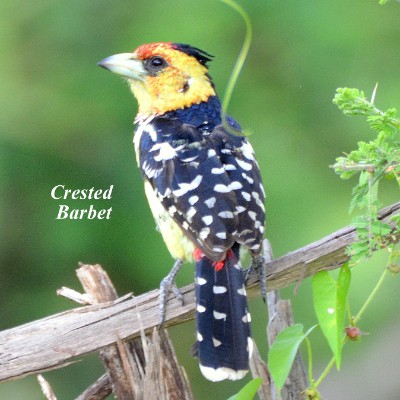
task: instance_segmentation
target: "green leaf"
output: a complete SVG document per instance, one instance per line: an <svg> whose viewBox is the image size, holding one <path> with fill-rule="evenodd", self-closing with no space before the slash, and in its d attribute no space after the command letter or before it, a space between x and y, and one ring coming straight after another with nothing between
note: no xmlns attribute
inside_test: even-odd
<svg viewBox="0 0 400 400"><path fill-rule="evenodd" d="M310 328L304 335L303 330L303 324L296 324L286 328L278 334L269 351L268 358L268 364L271 375L277 388L280 389L283 387L292 367L296 354L301 343L304 339L315 327Z"/></svg>
<svg viewBox="0 0 400 400"><path fill-rule="evenodd" d="M315 311L322 331L328 342L336 361L337 368L340 369L341 360L342 340L344 325L345 310L347 303L347 299L350 283L351 273L347 263L341 269L337 282L333 279L327 271L321 271L314 276L312 281L314 304Z"/></svg>
<svg viewBox="0 0 400 400"><path fill-rule="evenodd" d="M336 290L336 281L331 277L327 271L320 271L313 277L312 281L314 305L314 308L322 331L327 340L332 352L336 358L337 364L340 357L340 349L338 345L337 325Z"/></svg>
<svg viewBox="0 0 400 400"><path fill-rule="evenodd" d="M366 98L364 92L357 89L351 88L338 88L333 101L345 115L367 115L371 113L373 106Z"/></svg>
<svg viewBox="0 0 400 400"><path fill-rule="evenodd" d="M382 236L390 234L392 229L389 225L379 220L375 220L371 222L371 232L375 235Z"/></svg>
<svg viewBox="0 0 400 400"><path fill-rule="evenodd" d="M337 284L336 309L337 307L337 333L339 342L337 347L340 349L339 358L336 358L337 364L337 368L340 369L341 359L341 352L343 344L342 337L343 336L345 319L346 309L348 302L348 296L351 280L351 271L347 262L341 268L339 274Z"/></svg>
<svg viewBox="0 0 400 400"><path fill-rule="evenodd" d="M235 395L229 398L228 400L251 400L253 399L262 383L262 379L260 378L255 378L248 383Z"/></svg>

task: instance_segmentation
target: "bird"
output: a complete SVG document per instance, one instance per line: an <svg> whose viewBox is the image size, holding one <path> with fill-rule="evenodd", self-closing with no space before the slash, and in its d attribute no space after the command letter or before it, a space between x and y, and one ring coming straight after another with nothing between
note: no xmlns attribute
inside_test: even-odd
<svg viewBox="0 0 400 400"><path fill-rule="evenodd" d="M195 262L196 327L196 352L203 376L210 381L235 380L242 379L248 371L253 346L245 285L246 278L241 265L239 252L241 248L248 250L252 259L251 267L257 269L262 278L265 265L262 250L265 221L265 193L258 164L252 147L238 123L223 111L214 83L209 73L209 63L214 56L191 45L172 42L159 42L141 45L132 52L115 54L100 61L98 65L124 78L138 102L138 112L135 119L136 128L133 139L137 163L143 177L145 193L158 228L169 251L175 262L171 271L160 284L160 304L161 322L165 316L165 298L170 291L181 297L175 282L176 275L184 262ZM261 292L266 293L266 284L261 283Z"/></svg>

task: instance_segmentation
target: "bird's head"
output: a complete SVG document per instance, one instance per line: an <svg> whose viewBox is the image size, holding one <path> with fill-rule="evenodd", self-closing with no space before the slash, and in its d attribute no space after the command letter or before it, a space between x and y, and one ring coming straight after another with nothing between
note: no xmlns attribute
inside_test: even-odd
<svg viewBox="0 0 400 400"><path fill-rule="evenodd" d="M143 118L153 115L161 115L166 112L186 107L205 101L211 96L215 95L214 86L208 74L207 62L211 60L211 55L194 47L182 44L162 42L142 45L131 53L124 53L113 55L99 62L100 66L126 78L139 104L139 110L138 117Z"/></svg>

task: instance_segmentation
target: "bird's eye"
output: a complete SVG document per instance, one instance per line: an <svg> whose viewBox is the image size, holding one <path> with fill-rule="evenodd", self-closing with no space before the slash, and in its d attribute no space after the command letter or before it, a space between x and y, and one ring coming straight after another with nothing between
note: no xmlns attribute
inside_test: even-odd
<svg viewBox="0 0 400 400"><path fill-rule="evenodd" d="M152 57L150 60L152 67L159 68L164 65L165 61L163 58L159 57Z"/></svg>
<svg viewBox="0 0 400 400"><path fill-rule="evenodd" d="M164 58L163 58L159 56L154 56L146 60L144 65L146 70L151 74L153 74L153 75L157 73L168 65Z"/></svg>

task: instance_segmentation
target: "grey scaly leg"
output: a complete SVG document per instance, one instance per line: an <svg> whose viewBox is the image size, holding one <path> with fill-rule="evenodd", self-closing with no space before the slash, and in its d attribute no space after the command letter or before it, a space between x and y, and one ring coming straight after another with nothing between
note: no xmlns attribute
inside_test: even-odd
<svg viewBox="0 0 400 400"><path fill-rule="evenodd" d="M257 271L258 273L259 278L260 282L260 287L261 295L264 301L265 302L266 302L267 294L266 271L266 266L264 257L261 255L256 255L258 256L253 257L252 262L250 267L250 271L253 270Z"/></svg>
<svg viewBox="0 0 400 400"><path fill-rule="evenodd" d="M160 286L159 304L160 320L160 327L164 323L166 314L166 303L168 295L171 291L174 293L178 300L180 300L183 306L183 297L178 288L175 281L176 276L183 264L183 262L181 259L177 259L173 267L168 275L161 281Z"/></svg>
<svg viewBox="0 0 400 400"><path fill-rule="evenodd" d="M266 259L271 259L272 255L272 251L271 246L268 240L264 238L263 243L263 255L252 255L252 261L249 269L245 270L245 281L247 281L253 270L257 271L259 277L260 283L261 295L265 303L266 302L267 296L266 268Z"/></svg>

